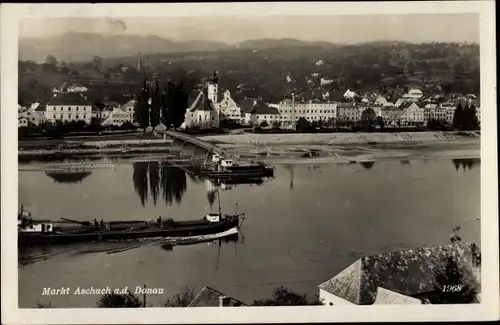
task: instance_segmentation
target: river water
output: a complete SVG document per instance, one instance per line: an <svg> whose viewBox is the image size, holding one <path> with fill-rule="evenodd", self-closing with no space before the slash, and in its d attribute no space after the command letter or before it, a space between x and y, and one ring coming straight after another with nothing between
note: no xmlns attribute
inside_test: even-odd
<svg viewBox="0 0 500 325"><path fill-rule="evenodd" d="M242 226L240 238L237 242L207 243L190 246L179 246L168 252L155 244L112 254L102 253L63 255L55 258L19 266L19 307L31 308L40 303L49 303L54 307L95 307L98 295L73 295L43 296L43 288L70 287L72 291L78 288L134 288L146 284L148 288L164 288L164 295L148 295L148 303L158 307L168 298L186 286L198 291L204 286L211 286L246 303L271 296L273 288L281 285L311 296L318 293L317 285L329 279L362 256L429 245L448 244L452 229L460 225L462 240L480 242L480 161L476 159L438 159L434 160L389 160L366 163L283 166L276 167L276 177L259 185L240 185L220 191L222 210L245 212L247 217ZM219 207L209 182L191 177L182 170L157 162L117 160L111 168L108 161L95 161L93 170L71 176L54 176L49 172L30 170L34 165L19 165L19 202L32 212L34 218L48 219L69 218L79 220L99 219L112 220L146 219L161 215L183 220L202 218L205 213Z"/></svg>

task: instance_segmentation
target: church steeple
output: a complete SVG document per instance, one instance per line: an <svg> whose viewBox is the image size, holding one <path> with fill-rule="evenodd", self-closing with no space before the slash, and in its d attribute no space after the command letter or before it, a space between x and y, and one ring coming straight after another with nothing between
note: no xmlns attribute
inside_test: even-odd
<svg viewBox="0 0 500 325"><path fill-rule="evenodd" d="M140 73L142 70L142 61L140 52L138 52L137 59L137 69Z"/></svg>
<svg viewBox="0 0 500 325"><path fill-rule="evenodd" d="M211 77L209 77L209 83L218 84L219 79L218 76L216 69L215 71L214 69Z"/></svg>

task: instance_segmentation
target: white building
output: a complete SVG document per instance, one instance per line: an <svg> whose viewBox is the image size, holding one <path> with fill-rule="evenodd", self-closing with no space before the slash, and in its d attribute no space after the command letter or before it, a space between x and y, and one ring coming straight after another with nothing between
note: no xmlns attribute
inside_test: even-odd
<svg viewBox="0 0 500 325"><path fill-rule="evenodd" d="M290 124L294 115L296 121L300 118L305 118L308 122L328 121L337 117L337 103L325 101L312 100L307 102L301 102L295 101L293 104L291 99L286 99L279 103L279 108L278 106L281 121L285 124Z"/></svg>
<svg viewBox="0 0 500 325"><path fill-rule="evenodd" d="M408 93L403 96L405 98L407 98L411 100L418 100L423 96L423 92L421 90L417 89L410 89Z"/></svg>
<svg viewBox="0 0 500 325"><path fill-rule="evenodd" d="M122 108L118 108L114 107L109 113L101 124L103 126L120 126L127 122L133 123L133 116L130 112L122 110Z"/></svg>
<svg viewBox="0 0 500 325"><path fill-rule="evenodd" d="M194 101L186 111L185 116L185 120L181 127L185 129L188 128L197 128L202 129L219 128L219 118L217 110L214 106L213 102L209 99L208 88L207 91L200 91ZM213 99L213 92L212 94L211 94Z"/></svg>
<svg viewBox="0 0 500 325"><path fill-rule="evenodd" d="M232 98L229 90L227 90L223 93L223 97L221 101L215 105L220 117L220 120L224 120L227 119L236 121L241 122L241 109Z"/></svg>
<svg viewBox="0 0 500 325"><path fill-rule="evenodd" d="M45 117L47 121L54 122L58 121L62 122L77 121L83 121L87 123L91 123L92 113L92 104L84 97L80 93L74 92L62 92L57 94L51 99L47 103L43 108L45 113Z"/></svg>
<svg viewBox="0 0 500 325"><path fill-rule="evenodd" d="M376 100L375 99L375 104L377 105L381 105L383 106L387 104L388 103L387 99L383 96L378 96Z"/></svg>
<svg viewBox="0 0 500 325"><path fill-rule="evenodd" d="M53 88L53 93L75 92L78 93L84 93L88 91L88 88L80 84L69 84L65 82L58 88Z"/></svg>
<svg viewBox="0 0 500 325"><path fill-rule="evenodd" d="M28 126L28 124L39 125L44 123L46 119L43 111L39 111L30 109L18 113L18 118L19 126Z"/></svg>
<svg viewBox="0 0 500 325"><path fill-rule="evenodd" d="M407 102L401 106L400 107L404 112L402 119L403 124L409 125L413 125L420 124L425 122L424 115L424 108L419 106L416 102Z"/></svg>
<svg viewBox="0 0 500 325"><path fill-rule="evenodd" d="M347 99L351 100L355 98L357 95L353 90L352 92L349 88L343 95L344 98Z"/></svg>

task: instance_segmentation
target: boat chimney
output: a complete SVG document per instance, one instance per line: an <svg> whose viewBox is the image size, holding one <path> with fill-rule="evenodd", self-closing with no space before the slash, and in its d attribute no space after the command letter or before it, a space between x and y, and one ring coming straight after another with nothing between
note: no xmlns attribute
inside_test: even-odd
<svg viewBox="0 0 500 325"><path fill-rule="evenodd" d="M230 303L230 297L224 296L219 296L219 307L228 307Z"/></svg>

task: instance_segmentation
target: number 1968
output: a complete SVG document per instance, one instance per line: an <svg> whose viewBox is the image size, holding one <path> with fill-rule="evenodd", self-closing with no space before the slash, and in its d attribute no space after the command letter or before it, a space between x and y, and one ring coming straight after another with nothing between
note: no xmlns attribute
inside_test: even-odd
<svg viewBox="0 0 500 325"><path fill-rule="evenodd" d="M460 292L462 289L462 285L444 285L442 289L443 292Z"/></svg>

